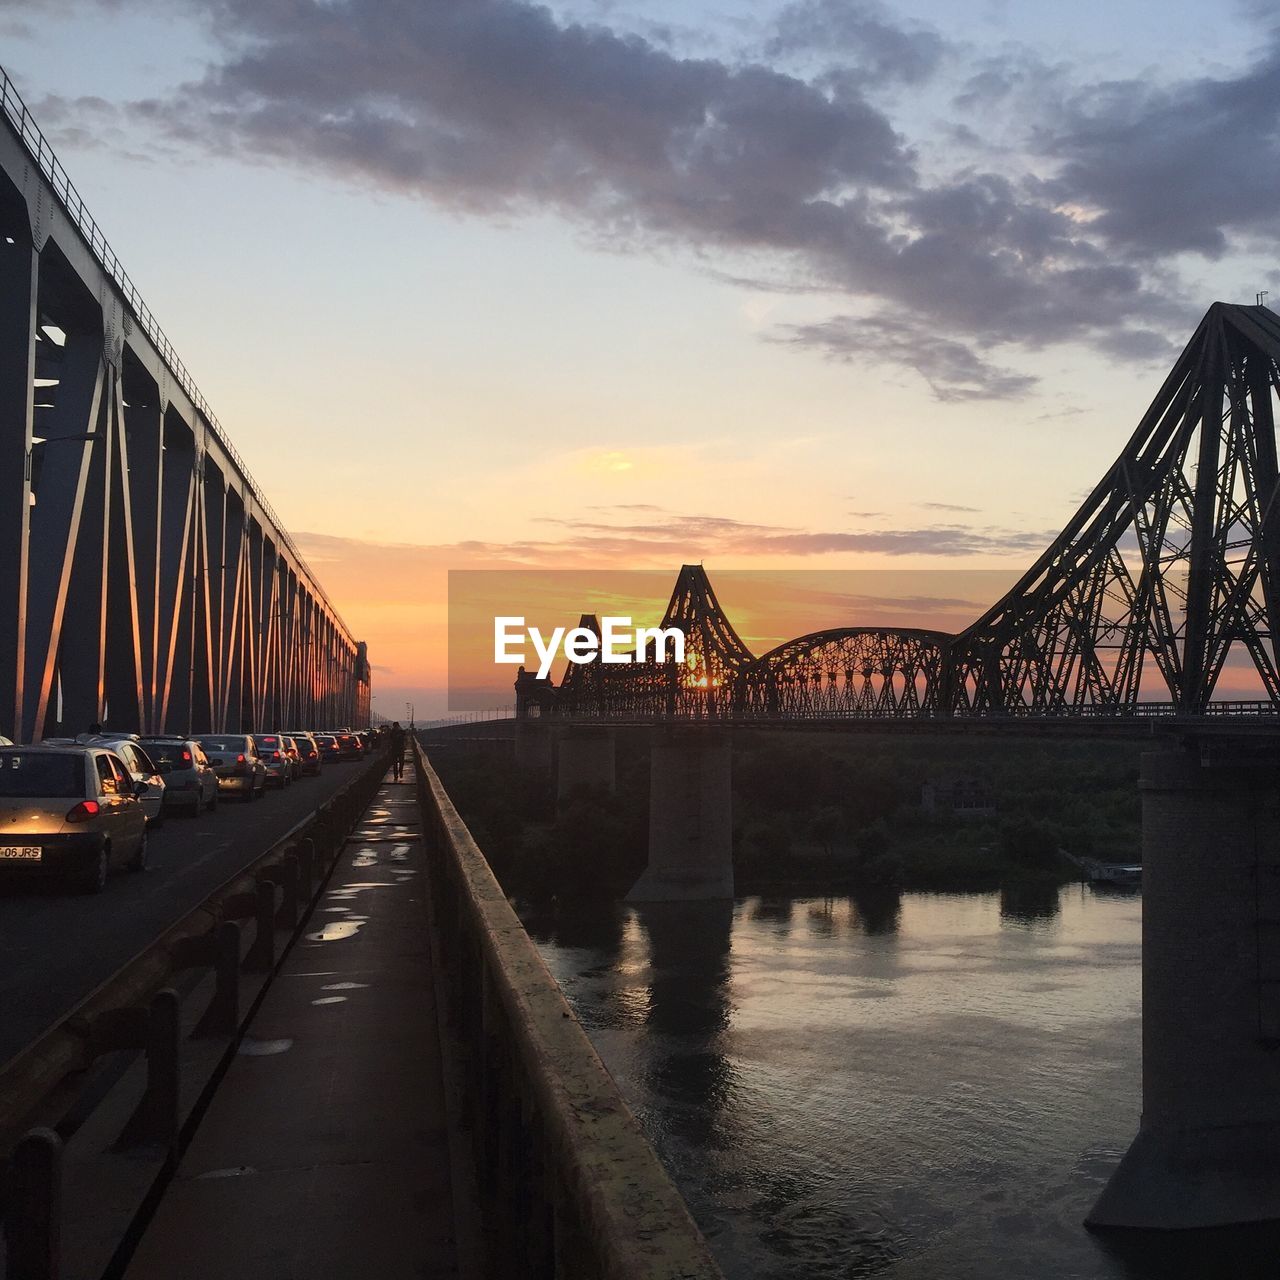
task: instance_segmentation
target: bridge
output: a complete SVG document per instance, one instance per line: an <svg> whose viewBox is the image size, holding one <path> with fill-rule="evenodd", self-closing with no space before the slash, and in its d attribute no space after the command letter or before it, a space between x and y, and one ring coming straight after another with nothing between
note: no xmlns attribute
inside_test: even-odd
<svg viewBox="0 0 1280 1280"><path fill-rule="evenodd" d="M112 249L6 73L0 71L0 504L0 734L28 743L109 720L114 729L156 732L368 723L370 684L366 648L353 638Z"/></svg>
<svg viewBox="0 0 1280 1280"><path fill-rule="evenodd" d="M686 664L574 669L558 686L522 675L517 687L517 757L534 773L556 768L558 792L613 783L612 732L620 725L649 725L654 734L648 870L632 892L637 900L732 896L731 732L756 725L947 728L964 732L1114 726L1162 735L1144 762L1144 1112L1141 1130L1090 1220L1099 1227L1190 1228L1280 1218L1280 812L1273 730L1280 726L1276 414L1280 324L1265 307L1211 306L1118 459L1056 540L1008 593L962 633L844 626L800 637L758 657L739 638L700 567L683 568L663 621L688 637ZM214 1148L272 1153L279 1135L236 1131L234 1117L264 1104L242 1064L260 1009L309 1034L316 1055L277 1077L270 1115L315 1104L317 1074L332 1067L314 1011L347 996L292 999L287 978L314 979L307 956L358 936L339 971L414 972L348 1041L342 1081L353 1116L371 1115L360 1049L425 1018L464 1048L451 1067L396 1037L405 1062L397 1102L423 1117L420 1065L462 1111L467 1146L452 1202L494 1228L488 1274L518 1255L540 1276L714 1276L706 1247L513 914L424 754L415 750L416 789L403 800L378 763L262 847L245 831L228 879L114 972L96 974L84 997L4 1067L3 1137L15 1145L4 1187L8 1274L56 1280L64 1251L118 1269L155 1218L134 1275L192 1274L193 1221L203 1247L219 1245L219 1196L182 1171L221 1079L230 1082L203 1135ZM108 719L118 730L249 729L288 723L368 722L369 657L347 628L94 221L6 74L0 71L0 730L25 743ZM375 1163L392 1181L405 1171L393 1116L378 1111L378 1160L356 1142L340 1149L331 1170ZM1263 694L1250 703L1215 698L1225 667L1242 653ZM412 1256L424 1193L398 1221L379 1219ZM298 1249L336 1226L293 1211L287 1232ZM343 905L372 887L397 889L357 916ZM238 1257L261 1260L262 1233L241 1230ZM431 915L406 888L421 875ZM130 1105L100 1103L128 1082ZM66 1243L64 1203L81 1213ZM337 1231L351 1259L360 1238ZM331 929L311 913L342 913Z"/></svg>
<svg viewBox="0 0 1280 1280"><path fill-rule="evenodd" d="M1275 420L1280 381L1280 318L1265 307L1216 303L1210 307L1119 456L1052 544L1002 597L962 632L842 626L801 636L755 657L739 637L700 565L683 566L660 624L685 634L685 663L569 664L559 687L525 677L517 683L518 714L579 723L977 720L982 719L1174 719L1188 726L1201 718L1280 721L1280 517ZM1231 657L1242 658L1263 696L1254 701L1214 700L1220 678ZM586 614L581 624L598 631L597 619Z"/></svg>

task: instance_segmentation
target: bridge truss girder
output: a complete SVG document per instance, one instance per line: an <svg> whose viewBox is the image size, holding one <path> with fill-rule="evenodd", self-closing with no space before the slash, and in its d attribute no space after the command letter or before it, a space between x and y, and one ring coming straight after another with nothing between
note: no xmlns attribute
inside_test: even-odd
<svg viewBox="0 0 1280 1280"><path fill-rule="evenodd" d="M107 721L113 729L145 731L267 729L294 723L333 725L368 721L368 663L226 443L157 348L103 263L104 243L89 240L67 209L69 185L57 193L5 112L0 112L0 380L0 733L25 742Z"/></svg>

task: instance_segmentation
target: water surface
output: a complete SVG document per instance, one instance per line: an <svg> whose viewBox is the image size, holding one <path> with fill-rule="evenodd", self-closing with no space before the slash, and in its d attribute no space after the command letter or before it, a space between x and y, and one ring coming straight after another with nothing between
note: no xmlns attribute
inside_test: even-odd
<svg viewBox="0 0 1280 1280"><path fill-rule="evenodd" d="M1080 1224L1137 1129L1140 1106L1140 898L1074 886L1009 893L796 899L750 897L731 904L644 905L570 904L521 910L529 930L685 1197L728 1276L792 1280L885 1275L897 1280L1020 1277L1042 1280L1280 1275L1225 1256L1222 1238L1172 1242L1094 1237Z"/></svg>

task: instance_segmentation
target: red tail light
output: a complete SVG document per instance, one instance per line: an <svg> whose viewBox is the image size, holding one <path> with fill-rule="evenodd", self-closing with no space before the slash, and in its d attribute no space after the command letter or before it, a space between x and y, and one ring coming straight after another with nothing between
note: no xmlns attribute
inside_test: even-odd
<svg viewBox="0 0 1280 1280"><path fill-rule="evenodd" d="M281 759L281 753L278 751L274 751L272 754L274 759L278 760Z"/></svg>
<svg viewBox="0 0 1280 1280"><path fill-rule="evenodd" d="M308 758L316 758L317 754L316 750L312 750L308 752Z"/></svg>
<svg viewBox="0 0 1280 1280"><path fill-rule="evenodd" d="M237 756L237 763L241 764L245 763L245 757L242 753Z"/></svg>
<svg viewBox="0 0 1280 1280"><path fill-rule="evenodd" d="M72 823L87 821L98 815L101 808L96 800L85 800L73 807L65 816L65 822Z"/></svg>
<svg viewBox="0 0 1280 1280"><path fill-rule="evenodd" d="M237 756L234 772L235 776L242 776L249 771L246 763L246 758L242 753Z"/></svg>
<svg viewBox="0 0 1280 1280"><path fill-rule="evenodd" d="M184 763L190 763L192 758L191 753L187 750L184 749L181 754L181 758Z"/></svg>

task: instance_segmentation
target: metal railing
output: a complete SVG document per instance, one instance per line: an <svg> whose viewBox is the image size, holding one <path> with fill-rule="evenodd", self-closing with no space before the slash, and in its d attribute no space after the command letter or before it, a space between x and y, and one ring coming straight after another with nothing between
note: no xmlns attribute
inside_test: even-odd
<svg viewBox="0 0 1280 1280"><path fill-rule="evenodd" d="M37 124L5 68L0 65L0 108L95 258L117 286L128 309L232 461L253 496L341 626L348 630L282 521L250 473L246 465L193 378L93 218L70 177Z"/></svg>
<svg viewBox="0 0 1280 1280"><path fill-rule="evenodd" d="M532 1280L718 1280L722 1276L687 1209L504 894L416 739L412 739L428 858L438 975L449 1034L443 1037L463 1059L457 1074L464 1081L462 1131L470 1134L486 1276L508 1277L517 1258L519 1274Z"/></svg>

